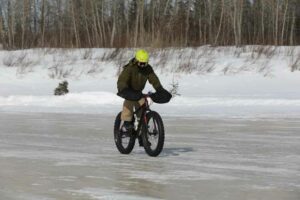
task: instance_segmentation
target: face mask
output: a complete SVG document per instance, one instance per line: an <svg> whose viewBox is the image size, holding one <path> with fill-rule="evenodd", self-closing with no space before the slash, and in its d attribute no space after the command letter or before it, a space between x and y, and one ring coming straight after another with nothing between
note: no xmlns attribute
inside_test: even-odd
<svg viewBox="0 0 300 200"><path fill-rule="evenodd" d="M138 62L137 65L141 68L145 67L147 64L148 63L142 62Z"/></svg>

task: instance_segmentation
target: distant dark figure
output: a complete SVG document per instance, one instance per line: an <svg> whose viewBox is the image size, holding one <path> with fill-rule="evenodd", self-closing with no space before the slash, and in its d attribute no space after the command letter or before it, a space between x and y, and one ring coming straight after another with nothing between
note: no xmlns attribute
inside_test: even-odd
<svg viewBox="0 0 300 200"><path fill-rule="evenodd" d="M59 83L58 87L55 89L54 94L55 95L64 95L68 93L69 92L68 87L68 82L66 81L61 82L63 83Z"/></svg>

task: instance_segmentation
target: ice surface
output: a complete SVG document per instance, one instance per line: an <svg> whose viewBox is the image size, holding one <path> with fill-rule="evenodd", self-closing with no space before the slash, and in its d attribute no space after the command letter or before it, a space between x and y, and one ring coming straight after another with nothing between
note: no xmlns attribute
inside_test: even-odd
<svg viewBox="0 0 300 200"><path fill-rule="evenodd" d="M16 113L0 113L0 120L1 127L0 134L0 199L11 200L23 199L28 200L84 199L88 200L101 199L184 199L241 200L259 199L270 200L300 200L300 118L251 119L189 118L163 117L166 131L166 142L162 154L156 158L148 157L142 148L136 146L131 155L120 155L114 144L112 130L114 115L68 114Z"/></svg>

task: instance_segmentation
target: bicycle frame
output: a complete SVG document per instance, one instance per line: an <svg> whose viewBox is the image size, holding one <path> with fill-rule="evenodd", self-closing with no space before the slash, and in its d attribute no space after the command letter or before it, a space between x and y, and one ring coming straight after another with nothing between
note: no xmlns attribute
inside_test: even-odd
<svg viewBox="0 0 300 200"><path fill-rule="evenodd" d="M134 119L137 120L137 115L142 109L142 111L139 122L138 121L137 129L135 126L134 128L137 135L138 136L142 135L141 134L141 130L143 122L145 124L147 124L147 120L146 113L150 111L150 106L148 101L149 95L143 95L144 100L145 98L145 103L136 110L134 111L133 116L134 114Z"/></svg>
<svg viewBox="0 0 300 200"><path fill-rule="evenodd" d="M140 106L135 105L134 108L132 122L134 126L130 132L124 131L123 133L122 128L121 111L117 116L115 120L114 131L114 135L115 143L120 153L125 154L129 154L133 149L137 138L138 139L139 145L144 147L145 150L148 155L153 157L158 156L161 152L163 148L165 135L164 130L164 126L162 120L160 116L157 112L151 110L149 105L153 104L149 95L142 95L145 100L144 104ZM138 115L141 118L138 121Z"/></svg>

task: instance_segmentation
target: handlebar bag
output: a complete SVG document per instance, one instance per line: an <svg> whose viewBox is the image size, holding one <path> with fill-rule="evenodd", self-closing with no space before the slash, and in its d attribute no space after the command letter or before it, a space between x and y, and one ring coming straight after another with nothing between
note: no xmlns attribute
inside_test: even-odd
<svg viewBox="0 0 300 200"><path fill-rule="evenodd" d="M167 90L163 89L161 90L160 90L150 95L150 97L153 101L154 102L160 104L168 103L172 97L172 96Z"/></svg>

